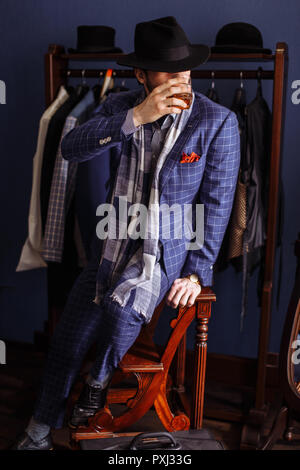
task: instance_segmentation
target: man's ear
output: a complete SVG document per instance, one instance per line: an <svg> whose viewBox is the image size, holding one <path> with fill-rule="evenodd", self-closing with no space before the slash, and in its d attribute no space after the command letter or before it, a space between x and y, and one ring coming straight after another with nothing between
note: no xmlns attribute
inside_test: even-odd
<svg viewBox="0 0 300 470"><path fill-rule="evenodd" d="M146 83L146 74L144 70L143 69L135 68L134 71L136 77L139 83L143 85Z"/></svg>

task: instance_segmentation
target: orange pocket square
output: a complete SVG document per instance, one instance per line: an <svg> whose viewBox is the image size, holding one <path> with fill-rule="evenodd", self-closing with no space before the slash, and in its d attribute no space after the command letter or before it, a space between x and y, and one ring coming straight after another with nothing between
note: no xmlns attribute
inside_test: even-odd
<svg viewBox="0 0 300 470"><path fill-rule="evenodd" d="M183 152L182 159L181 158L180 163L188 163L192 162L197 161L200 159L200 156L199 156L194 152L193 151L189 157L185 152Z"/></svg>

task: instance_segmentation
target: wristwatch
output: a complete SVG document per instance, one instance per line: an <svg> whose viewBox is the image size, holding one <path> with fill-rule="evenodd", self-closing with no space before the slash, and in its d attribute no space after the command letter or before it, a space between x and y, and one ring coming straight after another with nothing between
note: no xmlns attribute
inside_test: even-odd
<svg viewBox="0 0 300 470"><path fill-rule="evenodd" d="M187 277L190 281L199 285L200 287L201 285L199 279L197 275L198 274L193 274L195 273L188 275Z"/></svg>

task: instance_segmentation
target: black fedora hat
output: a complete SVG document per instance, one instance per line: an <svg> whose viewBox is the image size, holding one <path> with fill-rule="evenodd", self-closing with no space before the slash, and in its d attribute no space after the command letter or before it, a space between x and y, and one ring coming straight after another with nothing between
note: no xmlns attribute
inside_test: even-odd
<svg viewBox="0 0 300 470"><path fill-rule="evenodd" d="M211 49L211 53L257 53L272 54L271 50L263 47L263 40L261 32L253 25L242 22L236 22L234 23L230 23L222 27L217 34L215 44Z"/></svg>
<svg viewBox="0 0 300 470"><path fill-rule="evenodd" d="M69 53L122 53L123 51L119 48L114 46L115 33L115 29L111 27L107 26L97 25L99 26L83 26L77 26L77 49L71 49L73 48L68 49Z"/></svg>
<svg viewBox="0 0 300 470"><path fill-rule="evenodd" d="M118 64L133 67L156 71L173 73L191 69L203 63L208 59L210 52L209 46L203 45L191 45L185 33L174 17L170 16L150 21L137 24L135 30L135 52L125 55L117 61Z"/></svg>

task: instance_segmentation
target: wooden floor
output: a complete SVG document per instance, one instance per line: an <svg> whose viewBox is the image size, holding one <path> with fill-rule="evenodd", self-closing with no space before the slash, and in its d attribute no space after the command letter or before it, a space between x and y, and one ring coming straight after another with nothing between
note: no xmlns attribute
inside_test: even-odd
<svg viewBox="0 0 300 470"><path fill-rule="evenodd" d="M42 369L44 360L44 353L39 353L28 347L17 345L8 345L7 352L6 365L0 365L0 449L6 449L13 443L16 436L21 432L27 424L32 412L32 408ZM231 450L238 450L240 441L241 431L242 424L237 423L225 422L208 419L204 419L204 427L211 430L217 440L222 441L225 448ZM143 419L127 431L147 431L152 432L164 430L154 411L151 409ZM71 450L69 444L69 431L66 427L52 432L54 443L57 450ZM285 441L280 441L274 446L274 450L300 450L300 441L289 444Z"/></svg>

